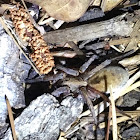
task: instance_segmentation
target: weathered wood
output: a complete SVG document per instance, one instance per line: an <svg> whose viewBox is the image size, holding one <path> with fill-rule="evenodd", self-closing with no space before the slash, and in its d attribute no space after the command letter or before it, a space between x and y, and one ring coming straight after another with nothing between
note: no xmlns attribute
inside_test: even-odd
<svg viewBox="0 0 140 140"><path fill-rule="evenodd" d="M69 41L79 41L91 39L94 39L111 35L112 37L113 35L120 36L129 36L132 31L132 20L127 21L123 20L127 15L128 14L123 14L125 15L118 16L114 18L101 22L92 23L79 26L65 29L61 30L53 31L46 33L44 36L45 41L49 43L63 44Z"/></svg>

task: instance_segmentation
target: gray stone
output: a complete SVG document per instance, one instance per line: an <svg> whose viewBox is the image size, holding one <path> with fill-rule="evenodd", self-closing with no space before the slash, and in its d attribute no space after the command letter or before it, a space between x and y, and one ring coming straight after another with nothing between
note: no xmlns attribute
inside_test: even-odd
<svg viewBox="0 0 140 140"><path fill-rule="evenodd" d="M24 89L22 85L23 82L26 77L27 79L28 73L28 72L31 67L30 65L26 64L20 58L19 59L20 53L17 47L14 43L12 39L4 32L4 30L0 24L0 107L0 126L4 126L7 115L7 108L5 100L5 96L6 94L8 98L12 107L16 108L20 108L25 106L24 95Z"/></svg>
<svg viewBox="0 0 140 140"><path fill-rule="evenodd" d="M19 117L15 119L15 127L17 136L19 140L57 140L61 128L62 131L66 131L77 118L81 113L83 109L83 104L84 104L82 99L79 94L79 98L74 98L70 96L63 100L60 106L59 102L52 95L48 94L44 94L33 101L31 103L22 113ZM8 129L3 140L12 140L11 129Z"/></svg>

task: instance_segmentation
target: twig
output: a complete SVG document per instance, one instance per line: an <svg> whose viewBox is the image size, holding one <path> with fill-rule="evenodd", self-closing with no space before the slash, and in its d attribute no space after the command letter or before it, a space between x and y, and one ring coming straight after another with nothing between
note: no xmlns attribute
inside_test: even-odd
<svg viewBox="0 0 140 140"><path fill-rule="evenodd" d="M128 117L127 116L119 117L119 118L117 118L117 124L132 119ZM105 128L106 126L105 122L103 122L99 124L99 127L100 129ZM132 115L131 117L133 118L137 117L137 115ZM96 126L93 126L93 130L96 130ZM110 124L112 126L112 120L110 121ZM138 115L139 116L139 115Z"/></svg>
<svg viewBox="0 0 140 140"><path fill-rule="evenodd" d="M82 65L79 70L80 73L84 73L89 66L94 60L98 58L98 56L97 55L93 55L90 59L89 57L89 60Z"/></svg>
<svg viewBox="0 0 140 140"><path fill-rule="evenodd" d="M118 139L117 134L117 127L116 116L116 112L114 99L112 91L112 86L108 87L110 88L110 98L111 102L112 114L113 130L112 129L113 136L113 140L117 140Z"/></svg>
<svg viewBox="0 0 140 140"><path fill-rule="evenodd" d="M109 46L116 45L124 44L128 44L131 40L131 39L129 36L128 38L124 38L118 39L114 40L116 39L112 40L111 39L108 43ZM107 42L103 41L105 42L101 42L90 45L86 45L86 43L84 47L88 50L95 50L100 49L105 47L103 46L105 46Z"/></svg>
<svg viewBox="0 0 140 140"><path fill-rule="evenodd" d="M111 19L110 20L102 21L104 22L93 23L82 25L76 27L68 28L63 30L47 32L44 36L45 41L50 43L63 44L64 44L69 41L81 41L90 39L94 39L110 35L113 36L113 35L120 36L130 36L128 35L132 32L132 28L130 25L132 24L133 20L132 18L132 22L125 22L122 18L126 17L127 14L125 14ZM106 30L107 29L109 30Z"/></svg>
<svg viewBox="0 0 140 140"><path fill-rule="evenodd" d="M126 57L134 53L134 50L132 50L127 52L123 54L122 54L119 56L112 58L111 61L117 61Z"/></svg>
<svg viewBox="0 0 140 140"><path fill-rule="evenodd" d="M19 49L23 54L29 62L34 69L38 74L40 74L36 67L35 66L31 61L27 55L22 48L17 42L15 38L14 38L12 34L4 22L2 18L3 17L0 17L0 21L3 27L9 35L13 40Z"/></svg>
<svg viewBox="0 0 140 140"><path fill-rule="evenodd" d="M57 57L61 57L72 58L76 56L77 55L76 52L72 51L54 51L56 52L51 52L51 55Z"/></svg>
<svg viewBox="0 0 140 140"><path fill-rule="evenodd" d="M60 26L65 22L63 20L59 20L54 24L54 28L55 30L60 28Z"/></svg>
<svg viewBox="0 0 140 140"><path fill-rule="evenodd" d="M46 13L42 16L44 17L40 17L42 18L38 21L39 26L40 25L46 24L42 22L45 22L43 20L46 18L48 18L47 21L49 19L50 21L50 18L47 17L49 17L47 13Z"/></svg>
<svg viewBox="0 0 140 140"><path fill-rule="evenodd" d="M121 54L122 51L113 45L109 46L118 52L120 52Z"/></svg>
<svg viewBox="0 0 140 140"><path fill-rule="evenodd" d="M15 129L14 120L12 110L8 99L6 95L5 94L5 98L7 106L9 117L10 122L12 131L13 139L16 140L17 140Z"/></svg>
<svg viewBox="0 0 140 140"><path fill-rule="evenodd" d="M138 71L139 68L137 67L133 69L128 71L129 75L133 75L136 71Z"/></svg>
<svg viewBox="0 0 140 140"><path fill-rule="evenodd" d="M72 134L80 128L84 126L89 123L90 123L90 122L89 118L88 120L85 120L83 121L79 118L82 118L84 116L88 116L90 114L90 110L86 111L79 116L78 119L80 119L81 120L80 123L79 123L72 127L66 132L65 137L67 137ZM131 117L131 118L127 116L124 116L122 117L122 113L118 112L117 111L117 116L121 116L121 117L117 118L117 123L123 122L139 116L140 116L140 111L139 110L137 111L124 111L124 113L130 115ZM99 124L100 129L101 128L105 128L107 126L105 124L107 123L103 122ZM97 127L93 126L93 130L96 130L96 128ZM103 116L101 115L104 114L103 115L107 113L103 113L101 114L99 114L99 116ZM110 127L112 125L112 121L110 121ZM93 122L93 118L91 121L92 122ZM107 114L108 116L108 113Z"/></svg>
<svg viewBox="0 0 140 140"><path fill-rule="evenodd" d="M72 70L74 69L67 68L61 65L56 65L56 68L63 71L67 74L75 76L78 76L79 74L80 73L76 70Z"/></svg>
<svg viewBox="0 0 140 140"><path fill-rule="evenodd" d="M85 47L87 43L88 44L90 42L96 40L94 39L89 39L84 41L79 45L79 49L81 49Z"/></svg>
<svg viewBox="0 0 140 140"><path fill-rule="evenodd" d="M72 48L77 54L78 55L84 55L84 54L73 41L70 41L66 43L65 46L69 45L71 49Z"/></svg>
<svg viewBox="0 0 140 140"><path fill-rule="evenodd" d="M93 69L82 77L84 78L82 79L86 80L92 76L98 71L102 69L111 63L111 60L105 60L105 61L100 64L100 65Z"/></svg>

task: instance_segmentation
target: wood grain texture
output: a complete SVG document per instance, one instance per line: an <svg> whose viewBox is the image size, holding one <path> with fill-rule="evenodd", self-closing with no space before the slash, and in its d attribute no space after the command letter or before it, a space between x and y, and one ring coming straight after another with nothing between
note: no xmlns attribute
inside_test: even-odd
<svg viewBox="0 0 140 140"><path fill-rule="evenodd" d="M91 39L94 39L107 36L114 36L112 35L121 36L129 36L132 31L132 25L131 27L132 22L130 21L128 22L123 20L123 17L126 15L122 15L111 19L101 22L92 23L79 26L75 27L73 27L61 30L53 31L46 33L44 36L45 41L49 43L63 44L69 41L79 41Z"/></svg>

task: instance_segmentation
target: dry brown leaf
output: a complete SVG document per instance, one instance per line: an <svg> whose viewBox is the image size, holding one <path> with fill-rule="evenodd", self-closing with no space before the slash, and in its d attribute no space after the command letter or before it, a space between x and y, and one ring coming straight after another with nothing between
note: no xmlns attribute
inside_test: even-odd
<svg viewBox="0 0 140 140"><path fill-rule="evenodd" d="M40 0L25 0L27 1L31 3L32 3L36 4L40 6L44 9L45 9L48 14L52 17L53 17L58 20L62 20L68 22L74 21L81 17L85 12L89 6L92 0L50 0L52 1L48 0L44 0L42 1Z"/></svg>
<svg viewBox="0 0 140 140"><path fill-rule="evenodd" d="M17 140L15 129L14 120L12 110L8 99L6 95L5 94L6 105L7 103L7 108L9 116L9 118L11 126L13 138L13 140Z"/></svg>
<svg viewBox="0 0 140 140"><path fill-rule="evenodd" d="M113 9L115 7L124 0L103 0L101 4L101 7L104 12L109 11Z"/></svg>

